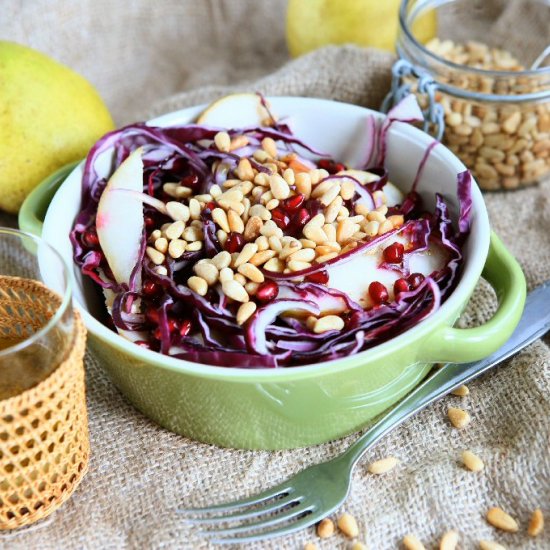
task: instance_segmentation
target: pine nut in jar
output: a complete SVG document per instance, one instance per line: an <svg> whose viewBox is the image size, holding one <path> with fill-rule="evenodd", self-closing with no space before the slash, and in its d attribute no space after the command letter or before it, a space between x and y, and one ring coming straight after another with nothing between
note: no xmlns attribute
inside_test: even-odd
<svg viewBox="0 0 550 550"><path fill-rule="evenodd" d="M458 156L472 172L480 187L485 190L512 189L534 184L550 174L550 55L540 60L538 68L531 68L536 59L550 44L550 4L542 0L446 0L403 0L400 13L400 32L397 49L400 59L394 67L394 96L400 85L409 85L416 94L422 108L434 115L424 128L433 133L443 129L441 141ZM414 35L414 21L435 9L438 23L438 36L424 45ZM422 76L430 85L434 100L431 106L429 94L418 92L418 81ZM438 125L437 113L441 113L443 124Z"/></svg>

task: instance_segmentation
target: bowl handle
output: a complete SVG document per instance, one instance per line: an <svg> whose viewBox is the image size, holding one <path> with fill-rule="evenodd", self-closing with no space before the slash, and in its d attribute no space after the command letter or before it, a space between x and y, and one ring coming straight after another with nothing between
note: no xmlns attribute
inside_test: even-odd
<svg viewBox="0 0 550 550"><path fill-rule="evenodd" d="M41 236L43 223L47 210L52 199L58 189L68 175L81 161L78 161L64 166L49 176L38 185L27 197L23 203L19 212L18 221L20 229L37 236Z"/></svg>
<svg viewBox="0 0 550 550"><path fill-rule="evenodd" d="M462 329L445 326L436 331L424 341L421 354L421 361L464 363L479 360L493 353L509 339L517 325L523 311L526 295L526 282L522 271L518 263L496 234L492 231L488 257L483 270L482 276L489 282L496 292L499 303L497 311L487 323L476 328Z"/></svg>

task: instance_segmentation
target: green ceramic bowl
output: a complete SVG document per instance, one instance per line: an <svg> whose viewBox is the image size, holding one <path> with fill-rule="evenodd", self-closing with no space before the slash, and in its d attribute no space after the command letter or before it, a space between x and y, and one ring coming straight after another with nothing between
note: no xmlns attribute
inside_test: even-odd
<svg viewBox="0 0 550 550"><path fill-rule="evenodd" d="M97 297L75 269L75 299L88 328L90 346L116 385L139 410L168 429L201 441L228 447L263 449L289 448L321 443L356 431L407 393L424 377L435 362L465 362L480 359L496 350L509 338L521 315L525 297L525 282L520 267L497 237L491 233L482 195L476 187L473 192L472 231L464 250L465 262L457 288L437 312L400 336L367 351L339 360L286 369L233 369L198 364L167 357L139 347L111 331L92 315L98 309ZM297 135L313 145L351 163L362 154L358 135L370 110L331 101L301 98L271 98L272 107L278 114L290 116ZM59 172L46 181L31 194L21 211L20 224L23 229L42 234L70 263L72 254L68 235L80 205L80 180L83 168L81 164L74 168ZM409 187L431 138L413 127L397 123L391 129L388 144L387 164L392 182L405 189ZM433 150L420 181L419 190L431 207L436 190L452 201L456 193L456 174L465 168L450 151L440 145ZM499 309L489 323L474 329L452 328L482 274L492 284L499 298ZM167 115L152 122L159 125L181 124L194 120L204 107L200 106ZM107 171L111 160L106 154L101 170ZM45 210L47 214L42 228L41 221Z"/></svg>

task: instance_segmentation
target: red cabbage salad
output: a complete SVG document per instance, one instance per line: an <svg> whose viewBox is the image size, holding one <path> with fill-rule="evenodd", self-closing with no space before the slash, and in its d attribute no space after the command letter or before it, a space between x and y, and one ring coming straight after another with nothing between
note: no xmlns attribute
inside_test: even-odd
<svg viewBox="0 0 550 550"><path fill-rule="evenodd" d="M461 250L469 232L472 179L467 171L457 174L457 201L460 206L459 221L454 227L445 199L436 193L434 209L427 210L415 185L435 142L428 148L408 191L404 193L391 183L384 165L388 130L395 121L413 122L423 117L413 96L408 96L382 120L367 115L368 144L363 165L350 167L311 147L293 134L289 123L275 118L262 96L258 98L266 115L261 125L230 129L199 124L162 127L134 124L108 134L94 145L86 160L82 182L82 204L71 235L76 265L103 291L110 327L136 344L170 356L204 364L228 367L263 368L298 366L344 357L367 349L395 337L434 313L455 287L463 257ZM110 176L103 177L98 174L98 158L114 151Z"/></svg>

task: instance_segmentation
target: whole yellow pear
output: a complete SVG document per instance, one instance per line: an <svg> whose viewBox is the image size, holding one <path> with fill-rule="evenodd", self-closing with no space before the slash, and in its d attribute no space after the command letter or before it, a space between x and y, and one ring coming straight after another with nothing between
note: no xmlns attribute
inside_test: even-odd
<svg viewBox="0 0 550 550"><path fill-rule="evenodd" d="M96 140L114 127L113 120L99 95L88 81L70 69L36 50L9 41L0 41L0 208L15 214L29 192L46 177L65 164L83 158Z"/></svg>
<svg viewBox="0 0 550 550"><path fill-rule="evenodd" d="M298 56L327 44L335 44L354 43L361 46L369 46L394 51L399 27L398 13L401 0L289 0L286 25L287 35L287 45L292 56ZM425 42L435 36L437 27L435 10L430 10L418 17L413 26L413 33L419 41Z"/></svg>

